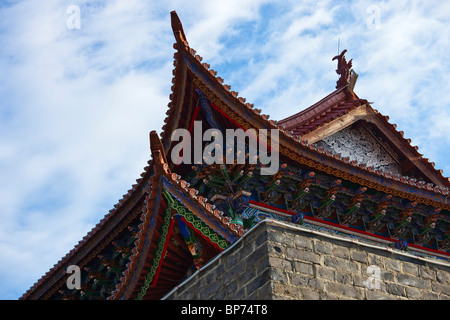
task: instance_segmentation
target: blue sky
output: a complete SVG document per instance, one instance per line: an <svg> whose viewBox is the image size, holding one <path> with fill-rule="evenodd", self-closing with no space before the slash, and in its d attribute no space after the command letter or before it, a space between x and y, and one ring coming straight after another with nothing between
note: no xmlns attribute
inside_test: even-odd
<svg viewBox="0 0 450 320"><path fill-rule="evenodd" d="M289 116L309 106L334 90L337 78L335 61L330 61L339 49L348 49L347 59L353 59L353 67L359 75L355 90L359 96L373 102L372 106L391 118L426 158L430 158L446 176L450 176L450 111L448 94L450 90L450 3L441 1L266 1L262 0L126 1L12 1L0 1L0 299L17 299L72 248L122 197L140 175L150 158L148 134L151 130L161 131L169 98L173 66L174 40L170 24L170 11L177 10L190 44L235 91L276 120ZM68 28L67 21L72 15L66 11L72 4L80 7L80 28Z"/></svg>

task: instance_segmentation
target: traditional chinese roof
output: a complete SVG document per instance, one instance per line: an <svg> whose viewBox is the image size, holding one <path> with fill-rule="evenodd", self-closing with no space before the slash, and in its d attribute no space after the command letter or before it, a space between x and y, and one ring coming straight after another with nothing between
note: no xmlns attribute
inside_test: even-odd
<svg viewBox="0 0 450 320"><path fill-rule="evenodd" d="M110 212L63 258L23 295L21 299L159 299L171 290L194 270L201 267L241 237L258 221L267 217L329 230L382 245L410 251L417 255L448 260L450 256L450 203L448 199L448 181L422 158L410 156L417 149L405 146L406 140L386 118L372 109L367 101L357 97L353 91L354 75L341 70L341 78L335 91L311 107L279 122L272 120L238 94L190 47L177 13L171 12L172 27L176 41L172 85L166 120L160 136L153 130L150 134L151 159L138 181ZM175 142L171 141L172 131L181 128L194 132L194 121L201 121L204 129L275 129L280 131L279 143L280 169L272 176L260 175L261 164L179 164L171 157ZM374 169L324 149L314 143L340 130L336 125L340 119L348 126L367 121L386 136L394 147L433 183ZM82 290L66 289L66 268L70 265L78 265L83 271ZM342 65L350 65L339 56Z"/></svg>
<svg viewBox="0 0 450 320"><path fill-rule="evenodd" d="M389 123L389 117L383 115L371 106L367 100L361 99L353 92L353 88L350 83L339 88L318 102L307 108L297 113L278 122L285 130L290 132L294 135L310 143L315 143L351 125L365 123L370 123L383 136L384 140L392 146L402 158L403 176L414 175L413 171L416 171L415 175L426 183L432 183L438 186L446 188L450 187L449 178L443 176L443 170L435 168L435 164L418 152L418 146L411 146L411 139L404 138L404 131L397 131L397 125ZM353 87L356 80L357 76L354 72L350 77L353 82Z"/></svg>

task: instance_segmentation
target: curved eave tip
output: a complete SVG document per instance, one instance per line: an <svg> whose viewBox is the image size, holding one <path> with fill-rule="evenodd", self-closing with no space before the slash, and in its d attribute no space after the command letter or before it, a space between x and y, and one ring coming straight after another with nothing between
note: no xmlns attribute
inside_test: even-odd
<svg viewBox="0 0 450 320"><path fill-rule="evenodd" d="M171 24L174 35L177 42L188 42L184 33L182 24L176 12L177 11L171 11Z"/></svg>

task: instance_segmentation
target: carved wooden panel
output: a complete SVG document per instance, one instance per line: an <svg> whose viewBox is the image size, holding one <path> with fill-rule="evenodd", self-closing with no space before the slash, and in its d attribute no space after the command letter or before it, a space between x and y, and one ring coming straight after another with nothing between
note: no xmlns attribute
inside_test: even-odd
<svg viewBox="0 0 450 320"><path fill-rule="evenodd" d="M382 142L374 137L375 133L369 128L363 126L355 129L348 127L316 143L319 146L334 153L338 153L343 157L347 157L351 160L355 160L359 163L363 163L376 169L378 169L396 174L401 174L401 168L395 158L399 158L388 144Z"/></svg>

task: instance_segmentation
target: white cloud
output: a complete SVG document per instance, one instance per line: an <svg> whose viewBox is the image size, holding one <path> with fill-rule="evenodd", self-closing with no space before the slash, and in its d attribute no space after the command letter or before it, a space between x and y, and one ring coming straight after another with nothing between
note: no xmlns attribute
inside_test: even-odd
<svg viewBox="0 0 450 320"><path fill-rule="evenodd" d="M1 34L1 41L8 44L0 57L1 69L6 71L0 80L2 97L0 159L1 163L0 210L3 223L0 227L0 247L3 251L1 280L21 278L20 287L13 288L14 281L1 288L0 297L16 298L63 256L106 214L139 177L150 156L148 134L149 130L161 128L169 93L173 49L161 47L159 38L170 36L170 22L162 32L163 22L149 19L150 14L143 14L140 6L130 7L116 2L98 12L94 9L91 16L81 10L83 22L81 30L70 30L65 27L66 6L56 1L44 6L31 2L24 2L3 11L5 32Z"/></svg>

